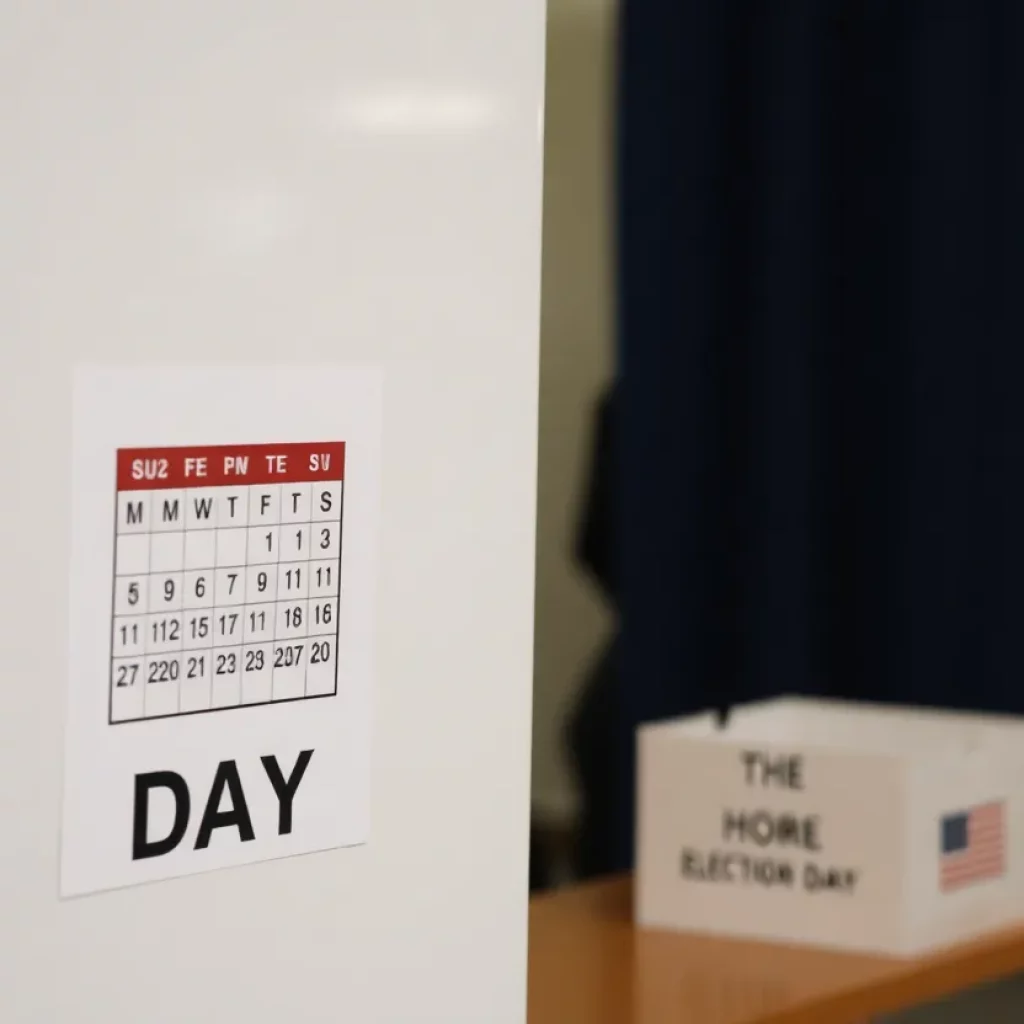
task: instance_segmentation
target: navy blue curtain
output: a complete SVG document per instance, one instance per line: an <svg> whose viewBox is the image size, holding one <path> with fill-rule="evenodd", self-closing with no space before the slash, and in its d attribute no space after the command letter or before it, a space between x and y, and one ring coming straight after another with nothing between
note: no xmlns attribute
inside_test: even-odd
<svg viewBox="0 0 1024 1024"><path fill-rule="evenodd" d="M619 305L618 554L623 630L619 655L615 865L632 862L633 729L645 720L786 692L1024 713L1024 3L1005 0L622 0L618 193Z"/></svg>

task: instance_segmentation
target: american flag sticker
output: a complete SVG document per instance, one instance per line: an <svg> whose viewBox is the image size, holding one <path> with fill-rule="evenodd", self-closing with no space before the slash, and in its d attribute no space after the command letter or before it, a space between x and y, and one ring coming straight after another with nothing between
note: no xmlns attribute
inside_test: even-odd
<svg viewBox="0 0 1024 1024"><path fill-rule="evenodd" d="M951 892L967 885L1004 876L1006 868L1006 828L1005 801L996 801L945 815L940 819L939 886L941 892Z"/></svg>

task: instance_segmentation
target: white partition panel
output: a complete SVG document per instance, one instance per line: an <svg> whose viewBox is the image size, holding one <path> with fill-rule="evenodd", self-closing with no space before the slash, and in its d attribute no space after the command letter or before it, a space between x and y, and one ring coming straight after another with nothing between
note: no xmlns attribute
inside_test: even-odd
<svg viewBox="0 0 1024 1024"><path fill-rule="evenodd" d="M87 4L16 0L0 6L0 414L5 472L0 589L0 1020L21 1024L418 1024L521 1024L525 1015L527 839L532 642L544 37L544 0L294 0L96 0Z"/></svg>

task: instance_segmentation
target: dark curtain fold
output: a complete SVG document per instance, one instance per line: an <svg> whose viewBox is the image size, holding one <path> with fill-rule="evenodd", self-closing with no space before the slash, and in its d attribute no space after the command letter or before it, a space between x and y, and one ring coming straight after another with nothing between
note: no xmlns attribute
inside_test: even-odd
<svg viewBox="0 0 1024 1024"><path fill-rule="evenodd" d="M1024 312L1021 301L1024 247L1024 6L1015 0L623 0L619 76L618 211L620 369L616 445L618 566L623 626L616 689L616 866L632 858L633 730L641 721L787 692L1024 713Z"/></svg>

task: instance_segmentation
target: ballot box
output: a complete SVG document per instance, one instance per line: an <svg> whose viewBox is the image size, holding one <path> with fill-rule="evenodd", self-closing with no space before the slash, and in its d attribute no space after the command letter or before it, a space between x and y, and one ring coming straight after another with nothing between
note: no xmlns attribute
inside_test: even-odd
<svg viewBox="0 0 1024 1024"><path fill-rule="evenodd" d="M639 926L831 947L889 955L911 955L963 940L1024 917L1024 815L1024 720L787 697L737 708L724 728L709 714L646 725L639 734L636 918Z"/></svg>

